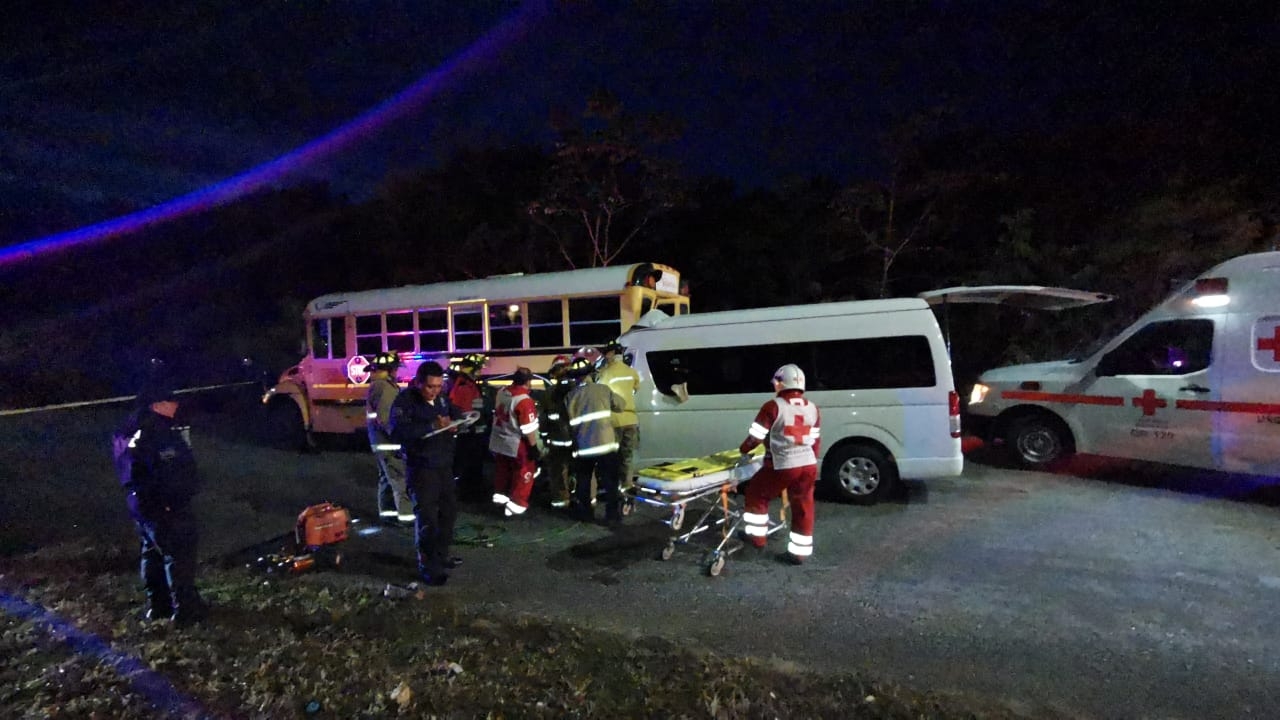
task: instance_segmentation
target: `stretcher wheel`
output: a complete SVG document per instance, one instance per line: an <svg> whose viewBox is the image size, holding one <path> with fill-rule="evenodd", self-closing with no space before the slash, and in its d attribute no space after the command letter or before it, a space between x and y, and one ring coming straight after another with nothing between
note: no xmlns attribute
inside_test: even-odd
<svg viewBox="0 0 1280 720"><path fill-rule="evenodd" d="M710 561L708 562L706 570L709 576L715 577L719 575L725 566L726 561L726 557L722 554L718 552L711 553Z"/></svg>
<svg viewBox="0 0 1280 720"><path fill-rule="evenodd" d="M660 559L664 561L669 560L675 555L675 546L674 542L668 542L662 549L660 553Z"/></svg>
<svg viewBox="0 0 1280 720"><path fill-rule="evenodd" d="M671 520L670 521L670 528L673 530L679 530L681 527L683 522L685 511L685 505L678 505L673 508Z"/></svg>
<svg viewBox="0 0 1280 720"><path fill-rule="evenodd" d="M635 506L635 501L633 497L628 496L623 499L621 506L621 513L624 517L632 514Z"/></svg>

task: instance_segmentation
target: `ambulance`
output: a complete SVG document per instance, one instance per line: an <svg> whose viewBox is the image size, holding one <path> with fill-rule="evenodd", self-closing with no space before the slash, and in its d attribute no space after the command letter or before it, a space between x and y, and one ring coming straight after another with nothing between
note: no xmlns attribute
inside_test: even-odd
<svg viewBox="0 0 1280 720"><path fill-rule="evenodd" d="M820 481L833 496L859 504L873 504L888 497L902 477L920 480L960 475L964 466L960 443L960 402L941 330L927 303L917 298L836 302L671 316L656 310L642 317L620 340L641 378L635 403L641 441L634 465L637 469L738 448L759 408L774 394L771 378L778 367L793 362L806 374L806 394L822 411Z"/></svg>
<svg viewBox="0 0 1280 720"><path fill-rule="evenodd" d="M1083 358L996 368L981 375L969 398L967 428L1004 443L1015 461L1028 468L1044 468L1077 453L1280 478L1280 251L1238 256L1211 269L1185 285L1093 353Z"/></svg>

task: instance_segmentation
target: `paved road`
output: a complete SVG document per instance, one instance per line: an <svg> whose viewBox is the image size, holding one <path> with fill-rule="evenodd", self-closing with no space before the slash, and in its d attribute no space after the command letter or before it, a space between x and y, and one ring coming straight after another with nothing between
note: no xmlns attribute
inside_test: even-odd
<svg viewBox="0 0 1280 720"><path fill-rule="evenodd" d="M464 514L461 530L494 534L494 547L463 547L466 563L440 595L504 612L533 612L640 635L662 634L725 653L751 653L825 670L857 670L917 688L994 698L1035 715L1051 710L1075 717L1275 717L1280 694L1280 509L1266 504L1226 500L1161 486L1160 477L1145 477L1142 485L1006 470L970 463L962 477L912 486L902 500L870 509L820 502L813 560L800 569L779 565L770 554L735 554L719 577L706 577L694 548L683 548L667 563L655 559L666 533L655 514L640 512L617 534L541 512L506 525L473 506ZM117 412L95 411L5 420L0 432L17 442L0 448L0 542L10 547L86 537L129 544L129 531L101 442ZM287 530L300 507L329 498L367 514L374 494L369 456L337 449L314 457L281 452L246 442L234 413L214 413L195 432L209 486L199 508L205 527L205 554L212 559ZM388 530L351 541L345 581L371 583L411 579L408 532Z"/></svg>

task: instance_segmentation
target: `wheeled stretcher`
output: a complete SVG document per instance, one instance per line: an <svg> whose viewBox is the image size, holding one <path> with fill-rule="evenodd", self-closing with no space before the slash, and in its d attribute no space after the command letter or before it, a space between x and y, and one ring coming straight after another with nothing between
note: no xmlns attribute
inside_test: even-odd
<svg viewBox="0 0 1280 720"><path fill-rule="evenodd" d="M718 531L719 541L703 556L702 565L709 575L717 577L723 569L728 557L743 548L743 542L737 539L737 533L742 524L743 498L736 491L739 484L751 478L762 467L764 450L761 445L749 457L749 462L740 462L741 456L735 449L702 457L659 464L639 470L633 487L629 489L627 503L659 508L670 513L664 521L671 529L671 534L660 554L662 560L672 559L678 546L689 544L692 538L705 532ZM782 508L776 521L771 515L767 533L771 535L789 527L789 507L784 493Z"/></svg>

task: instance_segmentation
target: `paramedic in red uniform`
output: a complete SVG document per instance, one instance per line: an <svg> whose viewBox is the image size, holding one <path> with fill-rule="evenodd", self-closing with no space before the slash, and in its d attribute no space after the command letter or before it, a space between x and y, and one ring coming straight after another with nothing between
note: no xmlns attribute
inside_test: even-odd
<svg viewBox="0 0 1280 720"><path fill-rule="evenodd" d="M448 426L463 417L463 411L449 403L443 394L444 370L437 362L428 361L420 364L410 385L397 396L392 407L390 424L392 441L401 445L406 457L408 488L416 517L415 540L419 571L424 582L429 585L442 585L449 579L446 570L459 566L461 559L449 556L457 513L456 487L452 475L456 429Z"/></svg>
<svg viewBox="0 0 1280 720"><path fill-rule="evenodd" d="M484 414L484 394L478 379L488 358L481 353L470 353L450 364L450 385L447 391L448 401L465 412L478 411L482 413L481 420L459 430L453 472L460 497L465 500L480 500L487 497L486 485L483 474L483 462L487 451L486 434L488 429Z"/></svg>
<svg viewBox="0 0 1280 720"><path fill-rule="evenodd" d="M529 384L533 373L528 367L518 367L512 378L511 384L498 392L495 402L493 427L488 448L493 453L495 465L493 502L505 517L521 516L528 508L538 461L542 455L537 405L529 393Z"/></svg>
<svg viewBox="0 0 1280 720"><path fill-rule="evenodd" d="M745 455L763 442L767 442L763 467L751 479L747 486L743 517L746 540L756 547L763 548L767 541L769 501L788 491L792 517L787 552L779 558L797 566L811 556L813 550L814 500L820 432L820 413L818 407L804 398L805 378L803 371L793 363L777 369L772 379L776 395L760 409L739 451Z"/></svg>

